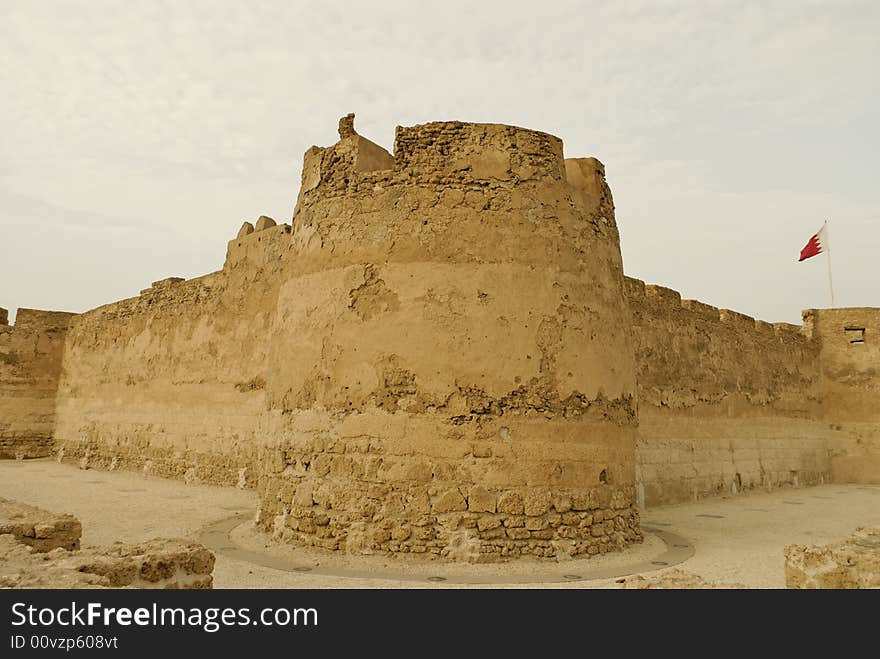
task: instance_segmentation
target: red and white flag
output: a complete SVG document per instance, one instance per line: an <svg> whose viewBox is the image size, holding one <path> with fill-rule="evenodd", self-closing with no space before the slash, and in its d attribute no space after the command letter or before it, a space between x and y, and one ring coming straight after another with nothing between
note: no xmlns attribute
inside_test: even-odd
<svg viewBox="0 0 880 659"><path fill-rule="evenodd" d="M828 239L827 222L816 234L811 237L805 247L801 250L800 255L799 262L811 257L830 250Z"/></svg>
<svg viewBox="0 0 880 659"><path fill-rule="evenodd" d="M827 222L825 222L820 230L814 235L809 240L805 247L801 250L800 255L799 262L812 257L821 253L827 253L829 289L831 301L831 306L834 307L834 295L831 269L830 246L828 236Z"/></svg>

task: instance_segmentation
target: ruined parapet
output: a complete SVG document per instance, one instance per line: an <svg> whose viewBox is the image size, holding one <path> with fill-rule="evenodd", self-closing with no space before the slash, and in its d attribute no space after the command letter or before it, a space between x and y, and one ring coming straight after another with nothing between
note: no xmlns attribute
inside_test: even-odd
<svg viewBox="0 0 880 659"><path fill-rule="evenodd" d="M72 515L54 513L18 502L0 498L0 534L10 534L19 542L32 547L35 552L46 552L60 547L67 550L79 549L82 530L81 522Z"/></svg>
<svg viewBox="0 0 880 659"><path fill-rule="evenodd" d="M255 226L255 231L262 231L278 225L273 218L264 215L260 215Z"/></svg>
<svg viewBox="0 0 880 659"><path fill-rule="evenodd" d="M343 194L360 184L360 177L371 172L386 171L390 172L394 166L394 159L385 149L356 133L354 126L354 115L350 114L339 120L339 142L332 146L324 148L313 146L304 155L300 199L320 186L322 197Z"/></svg>
<svg viewBox="0 0 880 659"><path fill-rule="evenodd" d="M610 189L606 182L604 165L597 158L569 158L564 161L566 179L569 185L572 199L594 223L616 232L616 225L613 214L614 205Z"/></svg>
<svg viewBox="0 0 880 659"><path fill-rule="evenodd" d="M48 456L52 449L52 435L55 412L55 400L61 368L65 339L71 320L76 314L28 309L18 309L15 326L0 325L0 458L27 458Z"/></svg>
<svg viewBox="0 0 880 659"><path fill-rule="evenodd" d="M276 269L282 265L281 261L291 248L290 241L291 226L287 224L277 225L273 219L266 216L260 216L254 228L249 222L245 222L235 239L228 241L224 272L228 274L237 268L244 268L249 272L264 268Z"/></svg>
<svg viewBox="0 0 880 659"><path fill-rule="evenodd" d="M562 140L546 133L500 124L478 124L458 122L436 122L410 127L397 127L394 148L394 166L397 173L413 182L437 185L478 185L493 182L515 184L532 180L565 180L565 167L562 155Z"/></svg>
<svg viewBox="0 0 880 659"><path fill-rule="evenodd" d="M595 163L588 182L568 182L559 138L518 127L450 122L397 129L393 160L371 152L346 120L337 145L307 152L285 281L280 290L266 385L270 412L262 435L267 438L258 489L261 497L260 525L285 541L356 553L410 554L481 562L525 555L557 559L605 552L641 538L633 502L635 417L629 322L621 300L623 278L610 195L589 196L598 187Z"/></svg>
<svg viewBox="0 0 880 659"><path fill-rule="evenodd" d="M342 263L388 260L507 261L529 262L537 266L556 260L555 247L563 224L583 241L618 242L612 199L604 179L604 170L595 159L585 159L582 167L572 160L572 183L567 180L561 140L545 133L506 125L440 122L397 128L393 155L380 158L373 153L377 146L355 134L344 137L333 147L313 148L306 154L293 231L297 271L324 270L333 260ZM518 237L525 232L531 233L531 252L524 251Z"/></svg>
<svg viewBox="0 0 880 659"><path fill-rule="evenodd" d="M0 326L8 326L8 310L4 308L0 307Z"/></svg>
<svg viewBox="0 0 880 659"><path fill-rule="evenodd" d="M849 537L842 541L822 546L788 545L784 550L786 587L796 589L880 589L880 528L859 528Z"/></svg>

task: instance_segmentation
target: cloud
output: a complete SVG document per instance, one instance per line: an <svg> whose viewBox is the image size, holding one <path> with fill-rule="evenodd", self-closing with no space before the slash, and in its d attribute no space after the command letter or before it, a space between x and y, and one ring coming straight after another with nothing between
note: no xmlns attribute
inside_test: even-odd
<svg viewBox="0 0 880 659"><path fill-rule="evenodd" d="M147 260L113 264L135 281L221 260L225 243L243 219L264 213L288 220L297 194L301 156L310 145L334 142L337 117L355 110L359 130L390 149L395 125L447 119L512 123L561 135L568 155L596 155L606 164L617 204L627 270L633 275L691 289L714 305L728 299L743 311L776 320L797 320L801 306L819 304L809 289L790 295L805 273L779 261L829 215L839 225L841 299L868 300L866 245L879 243L874 178L880 92L873 65L880 59L880 6L870 2L827 3L559 2L544 5L522 2L278 2L56 2L50 6L8 0L0 6L0 121L13 129L0 132L0 198L4 239L23 254L57 253L57 262L34 279L0 264L0 303L79 309L120 293L102 273L109 266L101 255L86 264L64 257L76 226L86 233L98 226L106 253L131 254L133 234L164 237ZM91 288L60 289L56 281L73 266L88 274ZM67 232L49 232L37 248L30 227L43 222L48 210ZM749 254L748 276L735 268ZM756 285L744 294L744 280L780 285Z"/></svg>

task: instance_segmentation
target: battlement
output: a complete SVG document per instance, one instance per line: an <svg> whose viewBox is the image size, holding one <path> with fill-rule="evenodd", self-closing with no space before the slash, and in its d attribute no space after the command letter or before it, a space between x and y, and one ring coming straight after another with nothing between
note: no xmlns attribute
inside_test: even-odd
<svg viewBox="0 0 880 659"><path fill-rule="evenodd" d="M246 264L256 267L264 267L271 264L278 264L290 247L291 224L276 224L274 220L266 216L260 216L254 227L250 222L244 222L236 238L228 242L224 270L227 271L241 264Z"/></svg>
<svg viewBox="0 0 880 659"><path fill-rule="evenodd" d="M765 338L778 337L781 341L801 343L810 339L808 327L785 323L769 323L732 310L719 308L696 300L682 299L679 292L663 286L648 284L641 280L627 276L623 279L625 296L634 314L638 317L640 309L646 305L651 305L658 310L665 310L671 317L684 313L683 318L688 317L718 324L718 330L726 328L757 338Z"/></svg>
<svg viewBox="0 0 880 659"><path fill-rule="evenodd" d="M396 173L414 182L432 184L475 184L508 182L513 183L546 178L561 180L565 178L562 140L546 133L507 125L454 122L434 122L410 127L397 127L394 146L394 165Z"/></svg>
<svg viewBox="0 0 880 659"><path fill-rule="evenodd" d="M66 330L70 323L71 319L77 315L76 313L55 311L40 310L25 308L19 308L16 315L16 321L13 327L18 331L24 330L29 331L37 331Z"/></svg>
<svg viewBox="0 0 880 659"><path fill-rule="evenodd" d="M562 153L562 140L546 133L507 125L458 122L435 122L396 129L393 154L358 134L354 128L354 114L340 119L339 142L329 147L311 147L304 156L299 206L315 194L326 196L371 192L377 187L402 184L456 186L511 185L540 180L566 180L566 166ZM599 189L591 175L598 169L604 178L604 168L594 159L582 159L590 162L585 168L588 174L577 179L578 190ZM578 169L573 160L572 173Z"/></svg>

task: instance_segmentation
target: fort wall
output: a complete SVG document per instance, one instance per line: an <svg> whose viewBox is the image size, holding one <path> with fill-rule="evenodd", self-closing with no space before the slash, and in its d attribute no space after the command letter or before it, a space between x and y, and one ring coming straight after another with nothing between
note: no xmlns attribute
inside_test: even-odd
<svg viewBox="0 0 880 659"><path fill-rule="evenodd" d="M254 486L256 477L257 435L266 406L266 370L283 254L289 245L289 225L278 225L230 240L224 270L191 280L169 278L155 283L140 295L84 313L71 325L58 401L56 436L59 458L90 467L131 469L196 482Z"/></svg>
<svg viewBox="0 0 880 659"><path fill-rule="evenodd" d="M8 313L3 308L0 312L0 458L31 458L48 456L52 451L52 437L55 419L55 403L67 330L75 314L19 308L14 327L7 324Z"/></svg>
<svg viewBox="0 0 880 659"><path fill-rule="evenodd" d="M786 324L772 325L735 312L680 298L676 291L626 277L626 294L632 314L639 399L638 479L640 495L647 506L690 500L715 494L734 493L754 488L817 483L830 479L830 465L821 406L819 347L800 327Z"/></svg>
<svg viewBox="0 0 880 659"><path fill-rule="evenodd" d="M828 438L833 476L837 482L880 483L880 376L880 308L814 309L803 312L805 328L818 344L821 368L821 384L823 404L823 420Z"/></svg>

